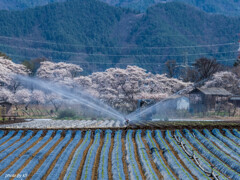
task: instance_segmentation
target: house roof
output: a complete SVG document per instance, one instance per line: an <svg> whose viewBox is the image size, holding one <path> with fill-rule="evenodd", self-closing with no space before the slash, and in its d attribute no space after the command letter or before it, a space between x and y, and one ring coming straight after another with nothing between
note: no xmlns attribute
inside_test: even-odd
<svg viewBox="0 0 240 180"><path fill-rule="evenodd" d="M240 101L240 96L234 96L230 98L230 100L235 101Z"/></svg>
<svg viewBox="0 0 240 180"><path fill-rule="evenodd" d="M8 104L11 105L11 103L4 101L0 101L0 105Z"/></svg>
<svg viewBox="0 0 240 180"><path fill-rule="evenodd" d="M232 94L225 89L223 88L217 88L213 87L215 88L197 88L191 91L190 93L199 92L201 92L206 95L211 95L226 96L232 96Z"/></svg>
<svg viewBox="0 0 240 180"><path fill-rule="evenodd" d="M173 100L178 100L184 98L185 99L189 99L189 98L183 95L171 95L170 97L166 98L163 100L161 101L164 102L165 102Z"/></svg>

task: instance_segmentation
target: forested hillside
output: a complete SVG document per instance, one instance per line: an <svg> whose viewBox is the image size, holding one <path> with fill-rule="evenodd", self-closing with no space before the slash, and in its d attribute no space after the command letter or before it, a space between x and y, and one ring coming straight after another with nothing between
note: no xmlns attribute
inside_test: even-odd
<svg viewBox="0 0 240 180"><path fill-rule="evenodd" d="M33 8L33 7L46 5L50 3L57 2L63 2L67 0L1 0L0 3L0 9L3 10L21 10L29 8Z"/></svg>
<svg viewBox="0 0 240 180"><path fill-rule="evenodd" d="M240 32L240 28L238 24L240 23L240 18L232 18L219 15L210 15L197 10L181 3L172 2L174 3L159 4L148 9L147 13L142 18L133 29L132 34L137 45L143 47L156 47L158 48L144 49L145 53L147 51L153 54L169 54L168 59L176 59L181 62L184 62L185 60L192 61L200 56L207 56L219 59L227 59L231 60L236 57L237 44L224 44L230 42L237 42L238 38L238 32ZM157 62L162 59L167 58L163 56L153 56L149 61ZM210 46L203 46L208 45Z"/></svg>
<svg viewBox="0 0 240 180"><path fill-rule="evenodd" d="M174 1L177 2L182 2L190 5L206 12L213 13L222 14L230 16L240 16L240 1L238 0L100 0L107 3L111 5L123 7L137 10L143 12L145 12L149 7L159 3L165 3Z"/></svg>
<svg viewBox="0 0 240 180"><path fill-rule="evenodd" d="M187 0L99 0L108 3L109 5L127 8L134 10L144 12L151 6L155 5L159 3L165 3L174 1L177 2L182 2L190 5L206 12L212 13L223 14L229 16L240 16L240 0ZM0 3L0 10L22 10L30 8L33 8L37 6L42 6L46 5L50 3L59 2L72 1L70 0L1 0Z"/></svg>
<svg viewBox="0 0 240 180"><path fill-rule="evenodd" d="M22 11L0 11L0 50L8 55L15 61L19 61L41 57L45 57L53 61L69 61L80 64L88 72L103 70L107 68L115 66L126 67L127 64L134 65L138 65L154 72L162 72L165 60L174 59L180 64L188 60L189 62L193 61L197 58L204 56L215 58L224 63L232 64L237 55L238 37L240 30L240 18L235 18L218 15L210 15L185 4L173 2L171 3L159 4L148 9L145 14L133 12L129 10L113 7L101 2L93 0L73 0L61 3L55 3Z"/></svg>

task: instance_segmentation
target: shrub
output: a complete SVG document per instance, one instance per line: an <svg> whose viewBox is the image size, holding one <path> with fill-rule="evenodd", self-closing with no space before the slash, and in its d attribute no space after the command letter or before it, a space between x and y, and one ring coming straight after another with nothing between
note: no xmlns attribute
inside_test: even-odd
<svg viewBox="0 0 240 180"><path fill-rule="evenodd" d="M67 109L69 110L64 110L60 111L57 117L58 119L62 119L75 118L77 115L75 111L71 110Z"/></svg>

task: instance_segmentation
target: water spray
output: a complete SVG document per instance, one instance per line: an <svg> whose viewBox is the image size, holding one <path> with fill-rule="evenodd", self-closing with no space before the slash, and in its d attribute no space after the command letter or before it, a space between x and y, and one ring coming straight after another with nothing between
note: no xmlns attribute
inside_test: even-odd
<svg viewBox="0 0 240 180"><path fill-rule="evenodd" d="M82 105L90 108L100 112L113 118L121 121L124 122L124 116L120 113L106 104L99 100L91 96L82 90L76 93L64 87L54 83L45 81L35 78L26 77L26 76L17 75L16 77L23 82L30 84L45 90L48 91L55 93L63 97L72 101L72 102L76 102Z"/></svg>

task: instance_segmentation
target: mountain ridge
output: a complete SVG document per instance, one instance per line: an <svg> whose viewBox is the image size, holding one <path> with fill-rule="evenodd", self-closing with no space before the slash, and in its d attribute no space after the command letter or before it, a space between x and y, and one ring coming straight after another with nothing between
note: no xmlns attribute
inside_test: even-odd
<svg viewBox="0 0 240 180"><path fill-rule="evenodd" d="M0 3L0 10L25 10L23 9L33 8L38 6L42 6L46 5L50 3L63 2L67 0L36 0L38 1L34 0L1 0Z"/></svg>
<svg viewBox="0 0 240 180"><path fill-rule="evenodd" d="M240 18L228 17L221 15L210 15L188 5L178 2L174 2L156 5L148 9L146 13L137 13L130 10L110 6L102 2L91 0L72 0L61 3L55 3L22 11L0 11L0 51L7 53L13 60L18 62L36 57L45 57L54 61L63 61L79 63L89 72L97 70L101 71L107 68L116 66L121 67L127 64L135 64L154 72L159 72L163 70L162 64L167 60L174 59L179 63L183 63L186 59L190 62L197 58L204 56L220 60L227 59L234 59L237 55L237 46L238 34L240 31ZM200 45L223 44L227 44L230 42L237 42L230 45L198 47ZM185 46L194 46L187 48L182 48ZM12 38L18 38L18 40L10 39Z"/></svg>
<svg viewBox="0 0 240 180"><path fill-rule="evenodd" d="M112 6L127 8L128 8L132 10L136 10L141 12L145 12L148 8L155 5L159 3L180 2L190 5L199 9L206 12L216 14L221 14L229 16L240 16L240 0L227 0L229 1L223 0L205 0L201 1L197 0L99 0L106 3ZM33 8L37 6L43 6L52 3L70 1L72 0L37 0L39 1L31 0L1 0L0 3L0 10L22 10L30 8Z"/></svg>
<svg viewBox="0 0 240 180"><path fill-rule="evenodd" d="M223 0L213 0L215 1L209 0L202 0L204 1L196 0L100 0L114 6L116 6L128 8L144 12L150 7L159 3L179 2L181 2L190 5L199 9L206 12L211 13L222 14L230 16L240 16L240 1L238 0L227 0L229 1Z"/></svg>

